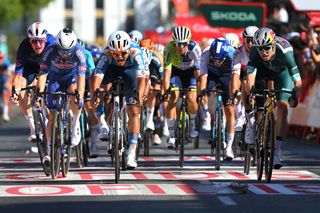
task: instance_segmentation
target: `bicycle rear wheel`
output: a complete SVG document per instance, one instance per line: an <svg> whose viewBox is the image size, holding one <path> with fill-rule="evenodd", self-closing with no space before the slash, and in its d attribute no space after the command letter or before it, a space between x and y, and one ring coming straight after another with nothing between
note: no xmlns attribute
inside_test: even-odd
<svg viewBox="0 0 320 213"><path fill-rule="evenodd" d="M216 136L215 137L215 166L216 170L220 170L221 162L221 149L223 145L223 130L222 125L223 127L222 114L222 109L219 109L217 114L216 112L217 117L215 118L217 123L215 123L216 128L215 131Z"/></svg>
<svg viewBox="0 0 320 213"><path fill-rule="evenodd" d="M59 173L60 167L61 147L61 142L63 135L62 124L60 114L58 111L55 111L52 125L51 144L50 154L51 160L51 175L52 179L55 179Z"/></svg>
<svg viewBox="0 0 320 213"><path fill-rule="evenodd" d="M275 146L276 137L275 130L275 122L274 115L273 113L269 113L266 119L267 123L266 124L267 129L265 131L265 140L266 138L264 145L265 145L264 149L265 153L265 160L265 176L266 182L270 182L272 177L273 167L274 156Z"/></svg>
<svg viewBox="0 0 320 213"><path fill-rule="evenodd" d="M244 172L247 176L250 172L251 162L251 160L250 145L246 143L245 145L244 143Z"/></svg>

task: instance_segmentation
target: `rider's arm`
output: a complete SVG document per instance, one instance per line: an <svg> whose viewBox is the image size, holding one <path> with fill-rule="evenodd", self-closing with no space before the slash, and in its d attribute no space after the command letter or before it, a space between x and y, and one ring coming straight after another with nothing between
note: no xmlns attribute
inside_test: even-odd
<svg viewBox="0 0 320 213"><path fill-rule="evenodd" d="M15 88L16 90L21 88L21 82L23 77L22 77L24 70L24 64L25 58L27 54L28 53L24 50L26 49L25 45L25 41L23 41L20 45L18 49L16 57L16 61L15 72L12 84Z"/></svg>
<svg viewBox="0 0 320 213"><path fill-rule="evenodd" d="M203 52L201 56L200 69L200 77L201 75L199 82L199 86L198 90L199 92L204 89L206 88L207 82L208 67L209 61L209 50L210 46L209 45Z"/></svg>
<svg viewBox="0 0 320 213"><path fill-rule="evenodd" d="M165 47L164 52L164 60L163 58L164 66L164 78L162 88L162 94L169 88L170 84L171 73L172 65L172 54L171 50L170 43Z"/></svg>
<svg viewBox="0 0 320 213"><path fill-rule="evenodd" d="M255 83L255 78L257 71L257 66L256 64L259 59L258 53L256 49L252 48L250 52L249 60L247 66L246 73L247 71L247 82L245 87L246 89L246 93L249 94L252 87ZM262 60L261 58L260 60Z"/></svg>
<svg viewBox="0 0 320 213"><path fill-rule="evenodd" d="M83 48L81 48L76 51L77 58L78 70L77 88L78 92L80 96L80 99L83 99L83 97L85 86L85 80L87 67L86 64L86 56Z"/></svg>
<svg viewBox="0 0 320 213"><path fill-rule="evenodd" d="M285 54L288 70L291 78L294 83L295 88L301 87L302 85L301 77L297 66L294 57L293 52L291 49L289 52L288 50Z"/></svg>
<svg viewBox="0 0 320 213"><path fill-rule="evenodd" d="M90 87L90 93L93 94L97 90L95 89L99 89L105 73L109 64L110 64L110 60L109 60L107 55L105 54L101 54L100 58L98 60L97 65L93 72L91 76Z"/></svg>
<svg viewBox="0 0 320 213"><path fill-rule="evenodd" d="M241 53L239 49L237 49L233 54L233 65L232 70L231 87L231 94L234 94L236 90L239 90L239 83L238 83L240 79L241 69L241 57L242 57Z"/></svg>
<svg viewBox="0 0 320 213"><path fill-rule="evenodd" d="M194 73L194 77L197 79L198 79L200 75L200 71L201 55L201 49L199 45L197 44L192 50L193 56L195 63L195 69L196 69Z"/></svg>
<svg viewBox="0 0 320 213"><path fill-rule="evenodd" d="M147 77L145 72L146 68L146 64L143 57L143 52L140 50L136 49L133 60L134 60L134 69L136 70L138 83L138 88L139 100L141 104L142 102L142 98L145 93L146 85L146 77Z"/></svg>
<svg viewBox="0 0 320 213"><path fill-rule="evenodd" d="M37 85L39 92L44 92L45 88L46 78L47 80L47 75L49 71L49 69L51 65L50 53L53 51L49 50L51 51L47 51L46 52L47 48L44 53L42 58L41 59L39 74ZM50 49L52 48L51 46Z"/></svg>

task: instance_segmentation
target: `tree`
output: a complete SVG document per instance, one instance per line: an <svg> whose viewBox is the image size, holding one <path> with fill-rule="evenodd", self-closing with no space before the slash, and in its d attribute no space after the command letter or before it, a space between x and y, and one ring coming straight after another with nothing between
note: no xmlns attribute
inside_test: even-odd
<svg viewBox="0 0 320 213"><path fill-rule="evenodd" d="M0 15L1 19L0 22L0 27L2 27L6 26L12 22L17 20L20 18L24 18L28 16L35 17L37 14L40 8L46 6L51 0L0 0Z"/></svg>

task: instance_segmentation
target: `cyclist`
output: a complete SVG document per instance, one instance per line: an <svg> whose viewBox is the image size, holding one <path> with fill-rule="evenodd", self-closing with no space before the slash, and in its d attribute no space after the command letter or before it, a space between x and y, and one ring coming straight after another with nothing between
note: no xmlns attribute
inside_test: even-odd
<svg viewBox="0 0 320 213"><path fill-rule="evenodd" d="M96 65L98 60L100 56L100 51L99 47L95 45L91 45L89 48L89 50L93 58L94 62L95 66Z"/></svg>
<svg viewBox="0 0 320 213"><path fill-rule="evenodd" d="M242 100L245 100L245 86L241 84L246 82L246 69L249 58L249 54L253 43L253 39L254 33L259 29L255 26L249 26L244 29L242 35L244 40L242 45L236 49L233 55L233 66L232 71L231 90L231 94L233 94L237 91L241 91ZM245 121L245 114L244 105L239 100L235 106L236 121L235 122L235 131L242 131L242 128ZM253 143L253 139L248 139L244 141Z"/></svg>
<svg viewBox="0 0 320 213"><path fill-rule="evenodd" d="M155 129L155 125L153 119L155 108L156 102L157 92L152 90L160 90L161 85L163 78L163 61L161 60L161 56L155 51L154 44L151 39L144 39L140 41L140 46L149 50L149 53L151 58L150 62L148 66L150 74L150 82L148 82L148 85L150 89L147 95L147 109L146 128L154 131ZM158 134L154 134L153 136L153 140L154 144L158 145L162 142Z"/></svg>
<svg viewBox="0 0 320 213"><path fill-rule="evenodd" d="M90 152L90 156L91 158L95 158L98 156L99 152L96 142L97 137L99 130L99 121L97 116L96 115L94 107L91 104L90 99L91 101L90 95L91 97L90 90L90 82L91 76L95 67L95 65L93 57L91 53L92 52L85 48L85 44L81 39L77 39L78 42L84 49L85 54L86 58L86 69L87 67L86 74L85 84L84 99L84 105L85 109L88 114L88 122L90 131L91 141Z"/></svg>
<svg viewBox="0 0 320 213"><path fill-rule="evenodd" d="M266 87L262 80L273 80L274 84L274 88L278 90L283 89L291 90L295 87L298 91L302 84L300 75L293 54L293 49L288 41L280 37L276 36L272 30L268 28L260 28L255 34L253 40L253 46L256 48L251 48L249 60L247 67L247 83L246 90L248 94L251 88L254 84L257 88ZM274 158L274 168L279 170L282 166L281 157L281 147L285 137L287 129L288 101L290 94L282 93L277 96L277 116L276 129L277 137ZM259 111L263 106L263 100L257 98L256 103ZM254 135L254 129L250 127L250 134ZM291 107L293 104L291 101L290 103ZM249 115L254 114L251 111Z"/></svg>
<svg viewBox="0 0 320 213"><path fill-rule="evenodd" d="M166 45L164 52L164 79L162 88L162 92L167 91L170 85L181 88L197 88L196 80L200 74L200 63L201 49L199 45L191 39L191 30L183 26L178 26L173 29L172 34L173 40ZM168 101L165 111L165 113L169 130L168 148L175 148L175 123L177 117L176 106L179 96L179 92L176 92ZM198 106L196 98L196 93L192 92L187 92L187 109L190 115L190 137L194 138L198 136L198 132L196 128L195 120L198 112Z"/></svg>
<svg viewBox="0 0 320 213"><path fill-rule="evenodd" d="M34 119L32 113L32 107L30 103L30 96L24 91L20 91L20 89L29 86L36 85L36 80L39 73L41 57L42 57L44 49L51 44L55 43L55 39L52 35L47 33L45 26L39 22L35 22L28 27L27 32L28 37L23 40L20 45L17 52L16 60L15 75L13 81L13 85L15 89L12 92L12 100L15 104L19 103L19 107L26 119L30 130L29 141L33 141L36 139L35 132Z"/></svg>
<svg viewBox="0 0 320 213"><path fill-rule="evenodd" d="M98 88L100 88L101 83L106 85L104 89L109 90L111 86L110 83L119 76L123 77L124 83L124 91L137 91L139 95L139 103L136 100L136 96L133 92L129 94L127 92L126 97L127 111L129 119L128 127L129 135L129 145L127 161L127 168L135 168L137 165L135 154L140 130L140 111L141 107L140 105L145 86L145 66L141 49L136 46L131 44L131 40L128 34L123 31L115 31L108 38L107 46L101 56L92 78L92 90L94 91ZM99 100L95 103L98 104Z"/></svg>
<svg viewBox="0 0 320 213"><path fill-rule="evenodd" d="M218 82L221 86L221 90L225 91L222 95L227 124L227 135L226 160L232 160L234 157L232 150L232 145L234 137L234 110L232 106L228 102L230 98L230 87L232 67L232 56L230 52L230 47L227 42L224 38L215 39L213 43L203 51L201 58L201 75L199 84L200 90L204 90L206 87L210 89L214 88ZM213 99L209 100L209 110L211 115L214 115L214 106L211 104L215 101ZM213 98L213 94L208 97ZM208 108L208 106L204 107Z"/></svg>
<svg viewBox="0 0 320 213"><path fill-rule="evenodd" d="M9 115L9 104L8 87L7 82L8 84L8 69L10 65L10 62L6 60L5 59L5 53L0 51L0 99L2 99L2 104L0 100L0 102L2 105L3 109L3 113L2 117L4 121L8 121L10 120Z"/></svg>
<svg viewBox="0 0 320 213"><path fill-rule="evenodd" d="M83 106L83 96L85 87L86 63L86 58L84 50L81 45L77 42L77 38L74 32L68 28L64 28L57 34L56 41L57 41L56 45L50 45L46 50L42 58L40 68L40 73L38 81L38 87L40 92L44 92L46 79L48 79L47 92L67 91L73 94L77 88L79 95L79 101L76 105L76 98L72 95L70 102L70 108L72 112L71 146L77 146L81 140L80 125L79 119L81 110L80 108ZM48 146L48 155L44 157L44 161L50 162L50 146L49 148L51 131L54 113L53 111L56 107L55 98L48 93L46 102L47 104L47 108L50 110L46 133Z"/></svg>

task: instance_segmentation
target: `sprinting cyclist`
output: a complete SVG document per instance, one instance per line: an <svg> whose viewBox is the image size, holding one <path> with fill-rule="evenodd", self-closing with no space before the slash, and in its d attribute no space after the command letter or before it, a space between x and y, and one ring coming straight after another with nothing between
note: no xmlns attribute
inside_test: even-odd
<svg viewBox="0 0 320 213"><path fill-rule="evenodd" d="M115 31L108 38L107 46L101 56L93 75L92 84L92 90L95 91L101 86L101 83L105 85L105 89L109 91L111 84L117 77L121 76L124 81L124 91L132 91L132 93L126 93L126 107L129 119L128 127L129 135L129 146L127 160L127 168L133 168L137 167L136 157L135 155L140 129L140 115L141 103L145 88L145 66L141 49L136 47L136 45L131 45L131 40L128 34L123 31ZM134 91L138 91L139 97L137 97ZM96 104L100 103L98 99ZM107 112L111 114L113 112Z"/></svg>
<svg viewBox="0 0 320 213"><path fill-rule="evenodd" d="M10 65L10 62L6 60L5 59L5 53L0 51L0 98L2 101L3 112L2 119L6 122L10 120L9 115L9 98L8 81L8 69Z"/></svg>
<svg viewBox="0 0 320 213"><path fill-rule="evenodd" d="M157 95L158 92L153 90L158 90L160 91L162 80L163 82L163 61L161 60L161 56L155 51L154 44L151 39L145 39L141 40L140 45L143 48L148 48L151 59L150 62L148 66L150 74L150 80L148 83L148 88L150 88L147 95L147 110L146 127L147 129L151 129L153 131L155 130L155 126L153 118L155 110L156 101ZM158 134L154 133L153 138L153 143L157 145L161 144L161 140Z"/></svg>
<svg viewBox="0 0 320 213"><path fill-rule="evenodd" d="M293 49L288 41L280 37L276 36L272 30L268 28L260 28L255 34L253 40L253 46L256 48L251 48L249 60L247 68L247 83L246 90L248 94L252 86L254 85L259 88L266 87L262 80L272 80L274 83L274 88L278 90L283 89L293 90L293 88L300 89L302 84L300 75L293 54ZM287 129L288 101L290 94L282 93L277 96L277 116L276 128L277 138L274 156L274 168L279 170L282 166L281 157L281 147L285 137ZM259 109L263 108L263 100L257 98L256 103ZM250 127L251 134L253 134L254 129ZM249 115L254 114L251 111Z"/></svg>
<svg viewBox="0 0 320 213"><path fill-rule="evenodd" d="M227 42L224 38L215 39L213 43L203 51L201 58L201 75L199 84L200 90L209 89L213 89L218 82L221 86L221 88L224 92L222 96L227 125L227 135L226 160L232 160L234 157L232 150L232 145L234 137L234 111L233 106L228 103L230 96L230 87L232 68L232 55L228 52L230 51L230 47ZM214 116L214 110L215 106L213 105L214 101L214 96L210 94L209 99L209 111L212 116Z"/></svg>
<svg viewBox="0 0 320 213"><path fill-rule="evenodd" d="M96 117L95 109L91 104L90 99L91 101L90 86L90 82L91 76L95 67L95 65L93 57L91 53L88 49L85 48L85 44L82 40L78 39L77 38L78 43L84 48L85 55L86 57L86 69L87 67L86 74L85 84L84 99L84 105L85 109L88 114L88 121L90 132L91 139L90 152L90 158L94 158L98 157L99 151L96 143L98 132L99 134L99 120L97 116Z"/></svg>
<svg viewBox="0 0 320 213"><path fill-rule="evenodd" d="M201 50L199 45L195 42L191 40L191 31L187 27L181 26L173 28L172 35L173 40L166 45L164 52L164 79L162 88L163 92L168 90L171 84L172 86L182 88L197 88L197 79L200 75L200 64ZM175 148L175 123L177 118L176 105L179 98L179 92L175 92L173 96L168 101L168 105L166 106L165 113L169 130L168 148ZM190 116L190 137L194 138L198 136L198 132L196 129L196 125L195 120L198 112L197 95L195 92L187 92L187 110Z"/></svg>
<svg viewBox="0 0 320 213"><path fill-rule="evenodd" d="M242 131L243 125L245 121L245 111L243 102L244 102L246 96L245 93L246 73L247 64L249 60L249 56L250 50L253 44L253 39L254 33L259 29L255 26L249 26L244 29L242 36L243 36L243 45L236 49L233 55L233 67L232 71L231 90L231 94L233 94L237 91L241 92L241 99L235 105L235 111L236 119L234 129L235 127L235 131ZM248 143L252 144L254 141L254 135L250 135L248 133L245 140ZM253 123L251 122L248 124L253 125Z"/></svg>
<svg viewBox="0 0 320 213"><path fill-rule="evenodd" d="M76 99L75 96L71 96L70 101L70 108L72 112L71 146L75 146L78 145L81 139L80 124L79 120L81 109L83 105L83 96L85 88L86 62L86 58L84 50L81 45L77 42L77 38L74 32L70 28L65 28L58 33L56 38L57 42L55 45L50 45L46 50L42 58L40 68L40 73L38 83L39 92L44 92L46 80L48 80L47 92L67 91L73 94L77 88L79 95L79 102L76 103ZM56 107L55 97L49 94L48 93L46 103L47 103L47 107L50 111L49 118L46 131L48 147L48 154L44 158L44 162L50 162L50 142L54 112L53 111Z"/></svg>
<svg viewBox="0 0 320 213"><path fill-rule="evenodd" d="M26 119L30 130L29 141L33 141L36 139L35 132L34 119L32 113L32 107L30 103L30 99L31 97L27 95L25 91L20 91L20 89L29 86L36 85L36 78L39 74L41 57L45 48L51 44L55 43L55 38L50 34L48 34L46 29L43 24L39 22L35 22L28 27L27 32L28 37L23 40L20 45L17 52L16 60L15 75L13 81L13 85L15 89L12 93L12 100L15 104L19 103L19 107Z"/></svg>

